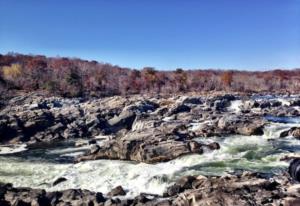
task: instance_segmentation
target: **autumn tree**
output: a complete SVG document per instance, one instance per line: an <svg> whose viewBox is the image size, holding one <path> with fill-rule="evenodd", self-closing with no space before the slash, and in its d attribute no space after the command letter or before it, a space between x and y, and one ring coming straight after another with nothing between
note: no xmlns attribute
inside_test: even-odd
<svg viewBox="0 0 300 206"><path fill-rule="evenodd" d="M231 71L225 71L221 76L221 80L224 85L228 88L231 86L233 79L233 75Z"/></svg>
<svg viewBox="0 0 300 206"><path fill-rule="evenodd" d="M11 81L19 77L20 75L21 77L21 65L19 64L13 64L10 66L3 66L2 70L3 72L4 79L10 80Z"/></svg>
<svg viewBox="0 0 300 206"><path fill-rule="evenodd" d="M253 72L241 71L197 70L184 70L180 68L173 71L162 71L156 70L152 67L146 67L141 70L134 70L100 62L83 60L76 58L66 58L56 57L48 58L44 56L36 56L11 53L6 55L0 55L0 87L6 87L12 90L20 89L28 91L45 90L54 95L71 96L79 96L83 95L96 96L103 96L151 93L165 93L169 94L179 92L203 92L230 89L231 91L246 92L253 92L272 91L279 92L281 91L295 93L300 91L300 69L290 70L280 70Z"/></svg>
<svg viewBox="0 0 300 206"><path fill-rule="evenodd" d="M178 91L185 91L187 88L187 74L183 69L179 68L175 70L175 76L176 86L178 89Z"/></svg>
<svg viewBox="0 0 300 206"><path fill-rule="evenodd" d="M144 69L143 67L142 73L144 78L145 86L147 90L147 92L150 92L152 87L153 89L155 86L156 80L157 82L157 77L156 75L157 71L152 67L145 67Z"/></svg>

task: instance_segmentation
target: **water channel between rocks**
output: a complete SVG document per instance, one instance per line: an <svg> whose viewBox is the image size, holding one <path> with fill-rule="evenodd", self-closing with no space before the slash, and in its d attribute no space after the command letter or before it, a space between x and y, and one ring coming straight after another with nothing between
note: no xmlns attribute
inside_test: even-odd
<svg viewBox="0 0 300 206"><path fill-rule="evenodd" d="M127 196L134 196L140 193L162 194L168 185L172 184L177 178L186 175L222 175L230 173L239 172L244 170L261 172L269 174L276 174L282 172L289 165L279 159L288 153L300 151L300 141L291 137L283 138L279 138L279 133L294 126L299 125L297 120L289 119L275 119L271 117L266 117L271 122L265 127L263 136L246 136L236 135L225 137L199 138L196 141L205 142L218 141L222 149L213 151L207 151L201 155L191 155L183 156L168 162L153 164L138 163L126 161L110 160L100 160L83 162L74 164L72 162L73 157L82 153L86 148L76 148L70 143L59 144L52 148L22 150L22 145L17 153L5 154L0 154L0 182L7 182L12 183L17 187L22 186L36 188L41 188L52 191L74 188L86 189L106 193L116 186L120 185L128 191ZM64 177L68 180L53 187L51 183L60 177Z"/></svg>

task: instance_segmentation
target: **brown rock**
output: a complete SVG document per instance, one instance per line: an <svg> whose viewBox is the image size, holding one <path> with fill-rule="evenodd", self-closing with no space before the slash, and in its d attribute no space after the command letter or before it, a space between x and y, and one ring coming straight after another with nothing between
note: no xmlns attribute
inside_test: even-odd
<svg viewBox="0 0 300 206"><path fill-rule="evenodd" d="M202 144L199 143L195 141L191 141L190 143L189 141L189 147L191 151L191 152L195 153L202 154L203 152Z"/></svg>
<svg viewBox="0 0 300 206"><path fill-rule="evenodd" d="M122 196L126 195L126 193L122 187L123 186L118 186L114 188L106 195L111 196Z"/></svg>
<svg viewBox="0 0 300 206"><path fill-rule="evenodd" d="M220 147L219 143L215 142L211 142L213 143L210 143L206 146L211 150L216 150L220 149Z"/></svg>
<svg viewBox="0 0 300 206"><path fill-rule="evenodd" d="M300 139L300 128L293 128L291 132L291 135L297 139Z"/></svg>

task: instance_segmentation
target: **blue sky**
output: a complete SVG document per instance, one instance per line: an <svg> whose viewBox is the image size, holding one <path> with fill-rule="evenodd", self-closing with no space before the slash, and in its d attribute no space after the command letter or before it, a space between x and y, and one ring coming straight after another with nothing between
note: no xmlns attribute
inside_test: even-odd
<svg viewBox="0 0 300 206"><path fill-rule="evenodd" d="M158 0L90 0L86 1L78 0L0 0L0 53L6 53L11 51L28 54L43 54L49 56L57 56L78 57L91 60L96 60L133 68L141 68L145 66L152 66L158 69L174 69L180 67L190 69L202 68L231 69L256 69L293 68L300 67L300 0Z"/></svg>

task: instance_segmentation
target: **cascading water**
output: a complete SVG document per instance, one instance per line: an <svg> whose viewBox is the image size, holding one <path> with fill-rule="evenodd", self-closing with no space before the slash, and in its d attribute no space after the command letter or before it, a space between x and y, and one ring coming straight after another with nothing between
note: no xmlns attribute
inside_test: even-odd
<svg viewBox="0 0 300 206"><path fill-rule="evenodd" d="M61 190L71 188L81 188L105 193L114 187L121 185L128 190L127 196L133 196L142 192L149 193L162 194L166 187L175 181L178 177L190 174L221 175L242 170L246 170L270 173L277 173L286 168L288 163L279 160L280 158L290 152L300 151L300 141L290 137L280 139L279 134L283 131L298 125L294 123L285 124L281 123L271 123L265 127L264 136L247 136L235 135L227 137L198 138L197 141L202 142L218 141L222 149L213 151L207 151L202 155L187 155L165 163L152 164L154 165L124 161L110 160L100 160L83 162L75 164L70 163L70 158L79 154L87 148L76 148L72 146L65 146L61 148L33 149L14 154L0 155L0 182L8 182L12 183L16 186L26 186L36 188L43 188L50 191ZM59 177L64 177L68 180L55 186L51 184Z"/></svg>

